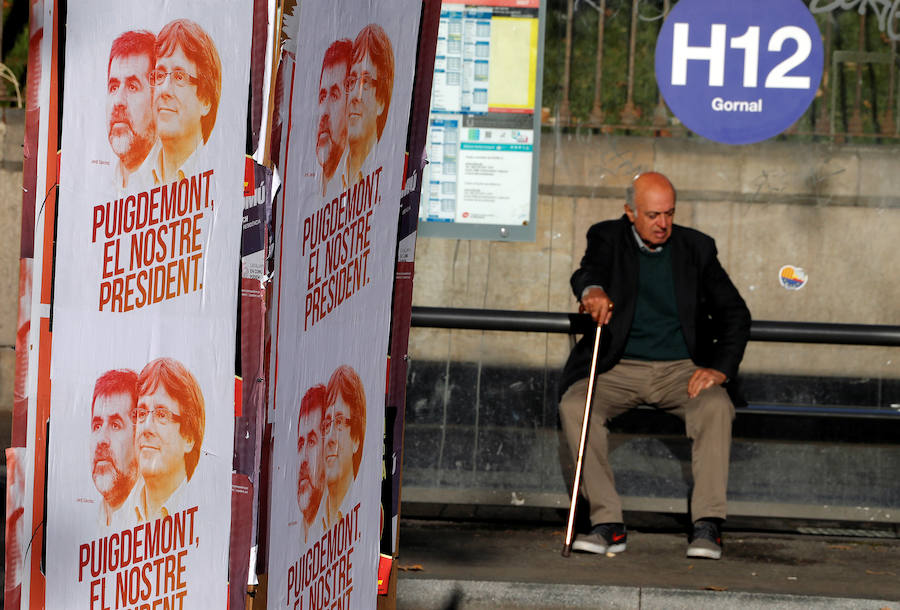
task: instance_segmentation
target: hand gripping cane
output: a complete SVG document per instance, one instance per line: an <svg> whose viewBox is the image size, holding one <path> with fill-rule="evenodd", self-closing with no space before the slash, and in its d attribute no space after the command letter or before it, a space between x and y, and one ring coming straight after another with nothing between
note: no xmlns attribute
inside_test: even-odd
<svg viewBox="0 0 900 610"><path fill-rule="evenodd" d="M590 374L580 440L571 497L570 507L563 549L561 553L563 557L568 557L571 551L575 514L586 440L595 379L597 359L601 336L602 325L598 323L596 331L590 370Z"/></svg>

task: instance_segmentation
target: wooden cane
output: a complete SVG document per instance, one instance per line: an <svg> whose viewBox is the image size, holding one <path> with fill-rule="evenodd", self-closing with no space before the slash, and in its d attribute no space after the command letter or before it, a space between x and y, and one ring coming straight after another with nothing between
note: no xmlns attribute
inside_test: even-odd
<svg viewBox="0 0 900 610"><path fill-rule="evenodd" d="M586 401L584 412L583 421L571 496L571 500L562 556L567 558L570 554L573 538L574 521L583 460L583 456L586 442L596 370L597 359L601 336L602 325L598 323L595 336Z"/></svg>

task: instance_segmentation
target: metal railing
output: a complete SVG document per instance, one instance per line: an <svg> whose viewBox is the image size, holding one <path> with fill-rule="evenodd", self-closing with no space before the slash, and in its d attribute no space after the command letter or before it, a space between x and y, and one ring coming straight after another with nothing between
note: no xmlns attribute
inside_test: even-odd
<svg viewBox="0 0 900 610"><path fill-rule="evenodd" d="M656 39L662 23L677 1L667 0L559 0L549 4L545 47L544 104L550 110L544 124L568 128L588 128L620 133L661 136L685 135L686 130L670 113L653 81ZM900 12L897 3L818 0L805 0L821 30L826 61L817 98L801 119L784 133L789 136L814 137L841 143L852 140L895 144L900 136L900 100L897 45L900 29L896 24Z"/></svg>
<svg viewBox="0 0 900 610"><path fill-rule="evenodd" d="M411 326L452 329L583 334L594 328L590 315L558 312L523 311L430 307L417 306L412 308ZM752 321L750 341L881 346L900 347L900 326L776 321Z"/></svg>

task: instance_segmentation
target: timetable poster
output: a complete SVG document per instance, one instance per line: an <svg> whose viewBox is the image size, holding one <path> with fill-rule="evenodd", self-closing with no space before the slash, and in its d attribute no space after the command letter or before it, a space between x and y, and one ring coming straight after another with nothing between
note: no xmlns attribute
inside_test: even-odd
<svg viewBox="0 0 900 610"><path fill-rule="evenodd" d="M427 153L430 164L426 167L420 218L426 222L497 225L520 225L529 223L531 211L533 162L536 151L534 121L539 43L539 0L478 0L471 2L443 2L438 33Z"/></svg>

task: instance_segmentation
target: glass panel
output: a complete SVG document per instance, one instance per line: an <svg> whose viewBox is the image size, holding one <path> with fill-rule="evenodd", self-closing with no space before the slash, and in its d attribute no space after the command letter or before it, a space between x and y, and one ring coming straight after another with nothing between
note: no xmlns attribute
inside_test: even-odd
<svg viewBox="0 0 900 610"><path fill-rule="evenodd" d="M584 253L587 229L595 222L622 215L625 188L637 173L654 169L668 175L678 192L676 221L715 237L720 259L757 320L900 325L900 284L895 277L900 220L896 47L893 18L875 9L818 9L839 3L811 2L825 45L825 73L815 100L797 124L782 135L757 144L735 147L714 143L685 129L661 102L653 71L655 40L670 3L659 0L626 0L550 0L546 5L541 148L536 240L530 243L423 238L417 246L414 305L573 313L578 307L567 281ZM411 332L405 485L540 491L565 494L556 433L558 375L571 347L567 335L415 329ZM736 419L734 456L746 461L732 482L735 499L748 502L756 489L771 502L836 502L838 480L874 481L880 473L900 469L900 348L750 342L742 366L745 396L756 409L778 406L848 409L881 418L870 420L797 415L743 414ZM835 442L828 464L835 469L831 482L804 487L799 497L778 496L770 466L780 459L790 461L792 442L804 441L795 475L819 482L811 441ZM897 481L879 480L879 498L869 497L874 506L889 506L900 497ZM623 433L644 432L643 417L620 428ZM684 429L665 425L658 434L680 437ZM663 449L635 445L629 457ZM683 460L683 451L672 444L664 450ZM867 463L854 457L864 442ZM787 442L763 449L766 438Z"/></svg>

